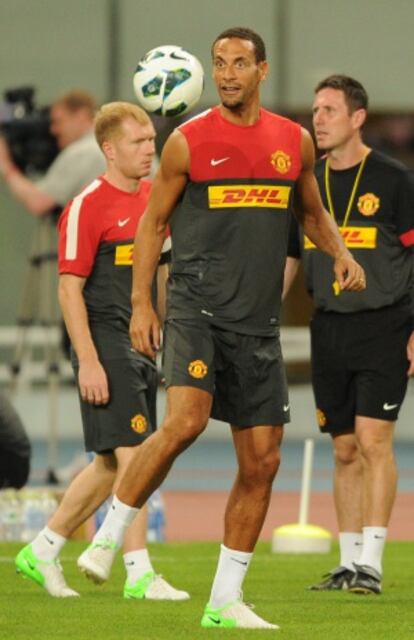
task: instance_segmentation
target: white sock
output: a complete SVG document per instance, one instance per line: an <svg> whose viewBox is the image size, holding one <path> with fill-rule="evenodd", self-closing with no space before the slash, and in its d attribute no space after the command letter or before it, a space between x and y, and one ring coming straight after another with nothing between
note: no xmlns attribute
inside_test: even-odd
<svg viewBox="0 0 414 640"><path fill-rule="evenodd" d="M40 531L31 544L34 554L41 560L49 562L55 560L58 556L61 550L67 541L67 539L59 534L46 527Z"/></svg>
<svg viewBox="0 0 414 640"><path fill-rule="evenodd" d="M118 549L122 544L125 533L128 527L132 522L139 510L124 503L123 503L114 495L112 503L102 524L96 533L93 539L93 542L104 540L108 540L115 544Z"/></svg>
<svg viewBox="0 0 414 640"><path fill-rule="evenodd" d="M123 556L125 568L127 573L127 581L130 586L132 586L146 573L153 571L153 569L149 555L148 550L145 548L125 553Z"/></svg>
<svg viewBox="0 0 414 640"><path fill-rule="evenodd" d="M363 544L363 534L360 532L339 532L340 558L340 565L352 571L355 570L353 563L358 562L361 552Z"/></svg>
<svg viewBox="0 0 414 640"><path fill-rule="evenodd" d="M358 565L367 565L374 568L382 575L382 558L387 535L387 528L383 527L373 527L363 527L363 546L361 555L358 561Z"/></svg>
<svg viewBox="0 0 414 640"><path fill-rule="evenodd" d="M236 550L229 549L222 544L216 574L213 583L209 603L212 608L220 608L227 604L237 601L240 597L240 593L243 581L251 560L253 554Z"/></svg>

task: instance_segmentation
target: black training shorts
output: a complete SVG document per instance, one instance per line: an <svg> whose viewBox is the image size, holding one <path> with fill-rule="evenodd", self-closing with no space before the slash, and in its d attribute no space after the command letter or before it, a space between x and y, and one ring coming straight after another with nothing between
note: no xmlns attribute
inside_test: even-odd
<svg viewBox="0 0 414 640"><path fill-rule="evenodd" d="M239 427L247 427L263 425L280 425L290 421L287 385L280 344L278 336L262 337L238 334L215 327L206 321L186 320L169 320L166 324L164 335L164 362L163 367L167 386L192 386L209 392L214 396L212 417Z"/></svg>
<svg viewBox="0 0 414 640"><path fill-rule="evenodd" d="M411 320L409 307L405 303L376 310L353 313L317 312L311 322L312 368L312 379L317 411L317 418L321 431L333 434L353 432L356 415L389 421L396 421L405 395L408 381L407 372L409 366L406 349L411 330Z"/></svg>
<svg viewBox="0 0 414 640"><path fill-rule="evenodd" d="M111 451L118 447L140 445L156 428L156 406L157 374L156 367L137 358L125 358L118 360L110 360L101 362L108 378L110 397L109 403L105 405L93 405L80 399L85 445L86 450L101 453ZM78 366L74 365L76 380L78 376Z"/></svg>

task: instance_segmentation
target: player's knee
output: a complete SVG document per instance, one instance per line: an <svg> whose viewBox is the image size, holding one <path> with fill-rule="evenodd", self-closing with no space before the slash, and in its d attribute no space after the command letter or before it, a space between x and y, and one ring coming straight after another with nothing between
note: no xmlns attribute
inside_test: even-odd
<svg viewBox="0 0 414 640"><path fill-rule="evenodd" d="M340 466L345 467L353 465L358 463L358 451L353 449L343 449L339 450L334 450L334 457L336 466Z"/></svg>
<svg viewBox="0 0 414 640"><path fill-rule="evenodd" d="M393 450L391 444L387 442L380 441L374 438L375 439L367 439L362 441L360 445L361 456L364 461L373 462L382 460L388 457L393 457Z"/></svg>
<svg viewBox="0 0 414 640"><path fill-rule="evenodd" d="M250 486L268 486L272 483L280 465L280 454L279 449L274 449L264 455L251 458L243 464L240 470L240 474L244 483Z"/></svg>
<svg viewBox="0 0 414 640"><path fill-rule="evenodd" d="M334 458L336 466L349 466L358 463L359 457L359 453L357 445L353 442L349 442L343 443L334 440Z"/></svg>
<svg viewBox="0 0 414 640"><path fill-rule="evenodd" d="M207 424L207 420L196 414L191 414L181 417L177 420L170 420L165 422L163 426L164 434L169 443L171 449L174 451L180 452L184 450L193 443L205 428Z"/></svg>
<svg viewBox="0 0 414 640"><path fill-rule="evenodd" d="M263 466L262 473L264 481L272 483L275 477L279 467L280 463L280 449L276 449L268 453L263 462Z"/></svg>

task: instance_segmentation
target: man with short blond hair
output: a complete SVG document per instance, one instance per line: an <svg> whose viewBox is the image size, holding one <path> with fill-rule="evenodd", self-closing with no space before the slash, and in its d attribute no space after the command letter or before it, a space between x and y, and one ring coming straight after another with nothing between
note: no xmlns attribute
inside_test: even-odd
<svg viewBox="0 0 414 640"><path fill-rule="evenodd" d="M132 243L136 229L147 203L151 185L145 178L149 174L155 150L155 132L149 117L137 106L117 102L104 105L97 114L96 126L99 131L99 142L106 159L106 172L95 180L67 205L59 221L59 299L73 347L72 362L78 384L86 450L95 452L95 458L74 480L67 490L57 511L46 526L31 543L22 549L16 559L17 570L45 588L51 596L68 597L79 595L67 586L57 558L69 536L95 511L117 486L134 450L156 429L156 407L157 371L154 363L131 348L128 331L131 314ZM124 560L127 578L124 588L124 597L130 599L185 600L190 596L184 591L176 590L154 571L146 547L147 515L145 511L133 521L126 536ZM159 312L163 315L163 298L169 253L169 241L167 237L160 260L158 272ZM91 571L91 560L87 549L78 560L79 568L88 575ZM96 582L102 582L104 577L96 575Z"/></svg>
<svg viewBox="0 0 414 640"><path fill-rule="evenodd" d="M123 102L117 102L115 103L109 103L102 106L96 115L95 120L95 137L101 149L106 139L118 137L122 134L122 124L127 118L131 118L144 127L152 122L147 113L138 106L131 103Z"/></svg>

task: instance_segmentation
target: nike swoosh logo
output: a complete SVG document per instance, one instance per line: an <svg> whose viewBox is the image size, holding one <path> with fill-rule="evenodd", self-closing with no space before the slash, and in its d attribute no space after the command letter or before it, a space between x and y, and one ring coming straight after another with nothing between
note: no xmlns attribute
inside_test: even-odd
<svg viewBox="0 0 414 640"><path fill-rule="evenodd" d="M171 58L177 60L186 60L188 59L184 56L180 56L178 55L174 52L173 51L170 55Z"/></svg>
<svg viewBox="0 0 414 640"><path fill-rule="evenodd" d="M242 561L237 559L233 557L231 559L236 562L242 565L247 566L248 563L246 561Z"/></svg>
<svg viewBox="0 0 414 640"><path fill-rule="evenodd" d="M384 537L382 536L374 535L374 538L377 539L384 539Z"/></svg>
<svg viewBox="0 0 414 640"><path fill-rule="evenodd" d="M47 535L44 535L45 538L49 544L54 545L54 541L50 539Z"/></svg>
<svg viewBox="0 0 414 640"><path fill-rule="evenodd" d="M290 406L288 403L287 405L283 405L283 411L286 412L289 410Z"/></svg>
<svg viewBox="0 0 414 640"><path fill-rule="evenodd" d="M210 163L213 167L221 164L229 160L231 158L227 157L224 157L226 158L215 159L211 159Z"/></svg>
<svg viewBox="0 0 414 640"><path fill-rule="evenodd" d="M217 618L215 618L211 616L209 616L209 619L215 624L219 625L221 622L221 620Z"/></svg>
<svg viewBox="0 0 414 640"><path fill-rule="evenodd" d="M383 404L383 409L387 411L397 408L399 406L398 402L397 404L388 404L387 402Z"/></svg>
<svg viewBox="0 0 414 640"><path fill-rule="evenodd" d="M129 217L123 220L118 220L118 226L121 227L125 226L128 222L130 219Z"/></svg>

